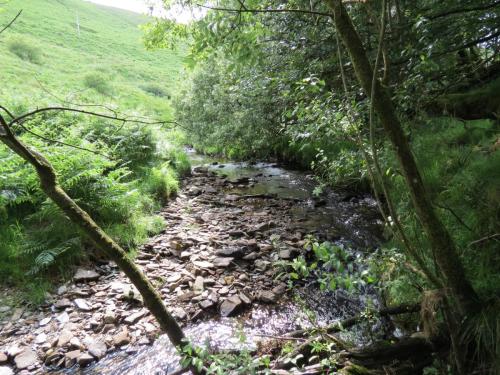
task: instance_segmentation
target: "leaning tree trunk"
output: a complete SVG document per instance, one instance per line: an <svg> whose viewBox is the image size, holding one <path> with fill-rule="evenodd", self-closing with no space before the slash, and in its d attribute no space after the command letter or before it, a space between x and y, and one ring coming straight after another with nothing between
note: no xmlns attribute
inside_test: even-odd
<svg viewBox="0 0 500 375"><path fill-rule="evenodd" d="M445 280L445 284L451 291L456 300L462 315L472 312L476 307L477 295L466 276L465 271L459 257L454 242L445 226L436 214L428 195L402 126L398 118L391 97L377 79L371 93L373 71L362 42L341 0L326 0L327 5L333 10L335 27L349 53L357 78L365 92L373 102L374 109L378 115L386 133L393 145L409 190L412 202L423 228L428 237L434 255L440 271Z"/></svg>
<svg viewBox="0 0 500 375"><path fill-rule="evenodd" d="M187 344L184 333L174 318L168 311L159 294L143 272L129 257L124 249L119 246L111 237L107 235L79 205L75 203L59 185L55 170L47 159L39 153L29 148L15 136L2 116L0 116L0 140L13 151L33 166L38 174L42 190L92 241L95 245L117 264L120 269L124 272L143 297L145 305L157 320L161 328L168 336L174 346L182 348ZM191 371L198 373L193 367Z"/></svg>

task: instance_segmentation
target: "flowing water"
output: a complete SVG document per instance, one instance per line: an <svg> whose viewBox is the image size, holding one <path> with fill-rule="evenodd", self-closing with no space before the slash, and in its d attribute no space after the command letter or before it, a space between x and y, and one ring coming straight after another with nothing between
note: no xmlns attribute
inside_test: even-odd
<svg viewBox="0 0 500 375"><path fill-rule="evenodd" d="M322 194L320 198L314 197L313 192L316 183L312 177L302 172L285 169L277 165L268 163L222 163L191 153L191 159L194 166L202 166L219 175L225 175L228 180L250 179L250 183L232 188L225 193L266 197L274 196L296 202L292 209L297 226L324 239L329 240L348 250L354 262L365 257L368 249L373 249L380 226L373 199L369 197L350 197L330 191ZM340 290L335 292L321 292L315 282L298 288L295 292L301 302L291 297L274 306L254 304L250 310L239 316L232 318L214 318L189 324L184 328L187 335L196 344L220 350L255 349L260 341L272 336L278 336L295 329L307 327L313 324L323 325L349 317L359 312L367 305L377 305L376 293L368 287L355 294L350 294ZM128 375L155 374L167 374L178 369L178 357L164 334L156 340L153 345L131 347L124 351L115 352L89 368L69 371L72 373ZM365 340L361 331L355 331L348 339L360 343ZM265 205L267 199L261 199L260 204ZM313 311L313 316L307 314L306 310Z"/></svg>

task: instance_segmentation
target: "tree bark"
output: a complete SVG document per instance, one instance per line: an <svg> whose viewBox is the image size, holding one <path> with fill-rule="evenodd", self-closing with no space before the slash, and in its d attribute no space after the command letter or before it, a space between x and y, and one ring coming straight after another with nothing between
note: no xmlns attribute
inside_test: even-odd
<svg viewBox="0 0 500 375"><path fill-rule="evenodd" d="M88 214L71 199L58 183L56 172L51 164L44 156L28 147L14 135L3 117L0 115L0 140L14 152L33 166L38 174L42 190L92 241L98 249L102 251L117 264L120 269L124 272L143 297L145 305L157 320L161 328L168 336L174 346L182 348L188 343L182 330L174 318L168 311L159 294L143 272L129 257L126 251L122 248L98 226ZM193 372L198 373L194 368Z"/></svg>
<svg viewBox="0 0 500 375"><path fill-rule="evenodd" d="M478 298L466 275L453 240L448 231L436 214L428 195L402 126L398 118L391 98L388 93L377 80L374 86L374 92L371 91L373 71L362 42L341 0L326 0L327 5L333 10L335 27L349 53L358 80L365 92L373 102L374 109L378 115L386 133L394 148L409 190L412 202L418 217L428 238L439 268L447 286L456 300L461 314L466 314L476 310Z"/></svg>

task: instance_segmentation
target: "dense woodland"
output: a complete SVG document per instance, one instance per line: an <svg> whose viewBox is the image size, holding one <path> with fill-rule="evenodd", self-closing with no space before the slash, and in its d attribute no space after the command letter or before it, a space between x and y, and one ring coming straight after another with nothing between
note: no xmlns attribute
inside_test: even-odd
<svg viewBox="0 0 500 375"><path fill-rule="evenodd" d="M500 374L500 122L500 2L495 0L443 0L289 1L223 0L207 3L164 1L165 9L182 7L196 16L187 25L163 18L134 20L148 52L112 42L109 53L117 55L98 64L94 56L104 50L89 38L67 57L86 51L86 72L44 67L76 42L60 24L57 52L35 45L38 19L14 1L1 6L1 76L6 83L0 90L0 221L0 279L10 297L1 299L5 305L38 307L62 280L69 280L78 266L112 258L144 297L144 302L181 354L184 368L194 373L490 374ZM191 167L183 146L223 160L275 162L314 174L316 200L335 190L351 196L374 196L383 226L378 243L374 243L366 260L366 272L359 272L328 242L305 241L305 255L281 264L275 277L287 282L291 290L314 277L324 290L351 290L368 283L374 287L383 303L381 309L369 309L335 326L292 332L266 352L212 353L187 341L171 310L133 259L141 245L170 224L156 214L178 191ZM392 316L408 335L377 339L355 349L334 334L377 316ZM95 33L107 35L117 30L87 13ZM38 87L28 86L16 76L38 71ZM42 1L31 1L29 8L43 14ZM175 83L171 77L177 76L182 64L185 70ZM116 60L130 58L126 69ZM44 36L48 48L54 42ZM52 26L61 20L55 15Z"/></svg>

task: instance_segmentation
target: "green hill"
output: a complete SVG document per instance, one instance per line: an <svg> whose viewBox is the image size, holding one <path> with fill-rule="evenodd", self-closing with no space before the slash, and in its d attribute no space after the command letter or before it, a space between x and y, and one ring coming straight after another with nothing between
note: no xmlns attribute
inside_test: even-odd
<svg viewBox="0 0 500 375"><path fill-rule="evenodd" d="M0 78L2 82L0 89L0 99L16 97L33 106L38 105L40 97L51 102L58 102L54 97L50 98L44 88L57 95L97 103L115 103L123 110L136 110L161 115L170 113L169 96L183 63L182 52L162 51L147 51L142 44L140 25L147 22L147 17L128 11L98 5L80 0L12 0L2 6L4 10L0 15L0 24L5 25L22 8L22 15L0 39Z"/></svg>

